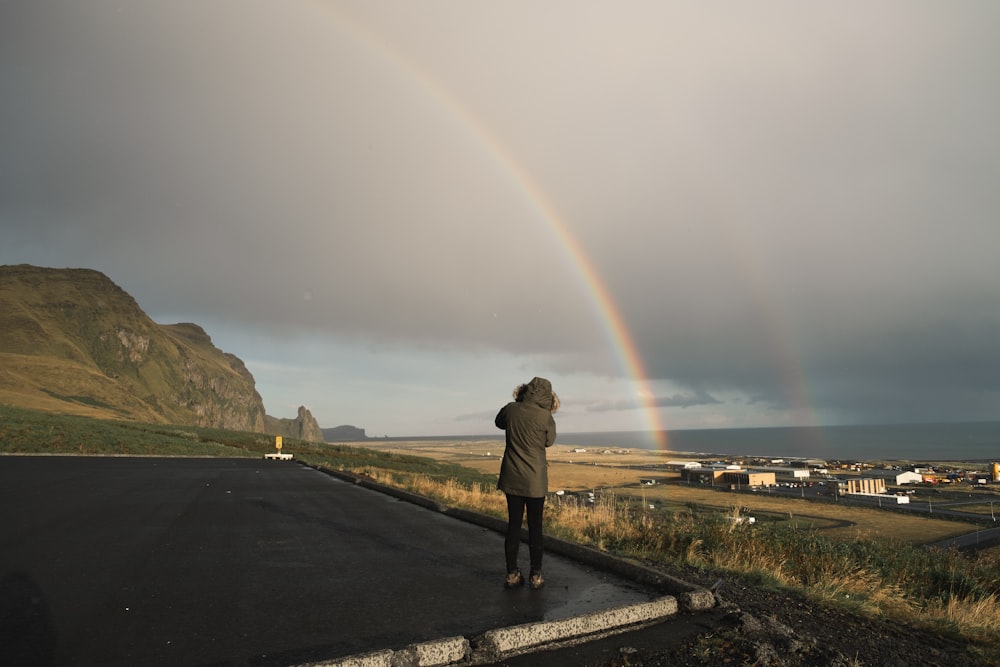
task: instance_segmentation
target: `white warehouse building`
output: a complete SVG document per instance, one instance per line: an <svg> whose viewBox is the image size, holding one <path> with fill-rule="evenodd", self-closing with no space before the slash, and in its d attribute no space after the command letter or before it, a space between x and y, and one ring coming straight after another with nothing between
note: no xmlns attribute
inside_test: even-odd
<svg viewBox="0 0 1000 667"><path fill-rule="evenodd" d="M919 473L910 471L882 470L874 469L866 473L867 476L881 478L885 479L888 484L899 485L919 483L923 482L923 476Z"/></svg>
<svg viewBox="0 0 1000 667"><path fill-rule="evenodd" d="M769 473L773 473L777 479L781 479L797 481L801 481L808 480L810 476L810 471L805 468L779 467L772 466L765 466L761 467L751 467L747 469L752 472Z"/></svg>

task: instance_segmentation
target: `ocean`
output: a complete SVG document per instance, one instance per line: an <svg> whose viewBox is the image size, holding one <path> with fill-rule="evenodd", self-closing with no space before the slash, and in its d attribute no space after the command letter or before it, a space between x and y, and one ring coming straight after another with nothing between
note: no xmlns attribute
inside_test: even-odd
<svg viewBox="0 0 1000 667"><path fill-rule="evenodd" d="M681 454L754 456L786 459L797 458L868 461L873 460L944 461L988 462L1000 461L1000 421L878 425L827 426L819 427L777 427L671 430L665 431L669 451ZM656 442L651 432L637 431L618 432L559 432L557 444L607 448L656 449ZM470 440L503 440L503 433L498 431L490 434L453 436L386 437L387 440L406 441L437 440L453 441Z"/></svg>
<svg viewBox="0 0 1000 667"><path fill-rule="evenodd" d="M666 432L669 452L707 454L757 456L775 458L812 458L829 460L873 460L877 459L923 461L1000 461L1000 422L962 422L955 423L798 427L672 430ZM588 447L655 448L655 441L648 431L592 433L560 433L557 442Z"/></svg>

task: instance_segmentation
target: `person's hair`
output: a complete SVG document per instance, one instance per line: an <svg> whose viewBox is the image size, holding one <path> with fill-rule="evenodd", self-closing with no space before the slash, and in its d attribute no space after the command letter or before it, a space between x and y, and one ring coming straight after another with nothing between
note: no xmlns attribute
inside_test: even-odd
<svg viewBox="0 0 1000 667"><path fill-rule="evenodd" d="M528 385L526 384L520 384L515 387L512 394L516 402L522 401L526 392ZM552 406L549 411L554 414L560 408L560 401L556 393L552 390L551 394L552 400Z"/></svg>

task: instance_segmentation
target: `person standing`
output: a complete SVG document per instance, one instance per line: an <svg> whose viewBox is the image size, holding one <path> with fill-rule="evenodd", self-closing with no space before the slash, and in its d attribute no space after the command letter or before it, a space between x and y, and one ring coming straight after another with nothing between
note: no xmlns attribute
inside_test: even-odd
<svg viewBox="0 0 1000 667"><path fill-rule="evenodd" d="M556 428L553 413L559 408L559 402L548 379L535 377L528 384L519 386L514 392L515 400L506 404L496 416L495 425L505 431L505 448L497 488L505 493L508 507L508 523L505 540L506 577L504 587L513 588L523 585L524 579L518 566L518 554L521 538L521 526L526 510L529 536L530 567L529 585L534 591L543 587L542 565L544 540L542 527L544 503L548 488L546 449L555 442Z"/></svg>

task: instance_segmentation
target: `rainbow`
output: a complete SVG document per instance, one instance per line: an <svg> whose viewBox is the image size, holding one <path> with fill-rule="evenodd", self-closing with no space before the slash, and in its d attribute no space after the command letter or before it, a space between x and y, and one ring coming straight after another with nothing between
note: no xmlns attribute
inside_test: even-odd
<svg viewBox="0 0 1000 667"><path fill-rule="evenodd" d="M526 200L530 208L535 210L564 253L595 307L596 316L620 366L634 386L636 402L643 416L645 428L651 434L657 447L666 451L668 444L666 431L660 419L651 382L633 338L605 282L557 208L535 183L527 171L491 131L438 82L365 27L331 6L325 5L334 13L336 22L373 52L386 59L442 107L473 137Z"/></svg>
<svg viewBox="0 0 1000 667"><path fill-rule="evenodd" d="M744 228L737 224L728 224L726 238L730 240L730 257L739 264L740 272L746 278L744 286L748 291L759 315L758 321L765 334L768 347L763 352L779 375L780 386L785 389L789 407L788 421L794 424L808 426L822 423L815 409L815 402L807 379L808 375L800 339L789 326L792 320L782 307L775 295L779 292L758 247L747 235ZM803 444L818 451L828 450L824 435L819 428L808 431L809 442ZM721 211L720 220L740 220L740 211Z"/></svg>
<svg viewBox="0 0 1000 667"><path fill-rule="evenodd" d="M510 167L508 171L548 225L569 257L571 264L586 288L598 312L598 319L606 336L611 343L619 362L636 388L638 402L645 418L646 428L651 434L657 447L666 450L668 445L666 432L659 418L654 393L637 347L620 312L600 274L555 207L534 185L508 154L488 135L480 137L491 146L492 153Z"/></svg>

